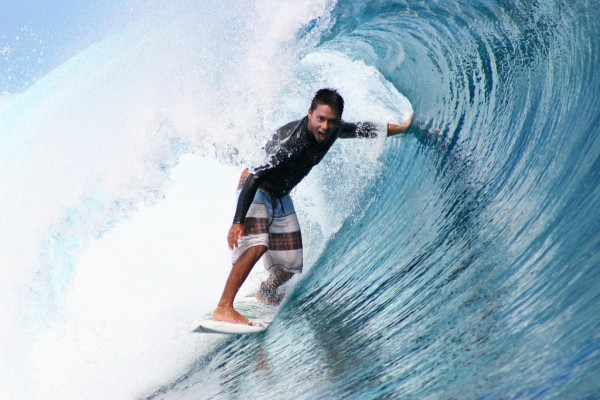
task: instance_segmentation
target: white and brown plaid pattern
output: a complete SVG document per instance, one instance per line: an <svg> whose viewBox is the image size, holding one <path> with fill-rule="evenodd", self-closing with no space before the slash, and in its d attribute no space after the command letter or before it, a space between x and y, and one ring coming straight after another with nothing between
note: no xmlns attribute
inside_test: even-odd
<svg viewBox="0 0 600 400"><path fill-rule="evenodd" d="M269 226L269 222L267 218L262 218L246 217L244 225L244 231L243 236L252 235L256 235L261 234L268 233Z"/></svg>
<svg viewBox="0 0 600 400"><path fill-rule="evenodd" d="M254 200L246 216L243 235L232 255L232 262L235 263L245 250L254 246L264 245L269 248L263 259L266 269L280 268L293 273L301 273L303 264L303 252L300 228L291 198L283 198L272 201L268 195L260 190L258 190ZM276 208L273 212L273 204Z"/></svg>
<svg viewBox="0 0 600 400"><path fill-rule="evenodd" d="M270 234L269 240L270 242L270 249L276 251L284 251L302 249L302 244L301 231L296 232L276 234Z"/></svg>

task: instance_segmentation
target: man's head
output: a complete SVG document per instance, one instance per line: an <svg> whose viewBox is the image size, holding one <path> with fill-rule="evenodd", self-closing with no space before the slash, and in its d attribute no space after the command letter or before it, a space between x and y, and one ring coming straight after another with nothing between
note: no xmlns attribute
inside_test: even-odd
<svg viewBox="0 0 600 400"><path fill-rule="evenodd" d="M311 103L310 109L308 111L308 129L319 143L326 141L339 125L343 111L344 105L344 100L338 92L333 89L320 89L315 95Z"/></svg>

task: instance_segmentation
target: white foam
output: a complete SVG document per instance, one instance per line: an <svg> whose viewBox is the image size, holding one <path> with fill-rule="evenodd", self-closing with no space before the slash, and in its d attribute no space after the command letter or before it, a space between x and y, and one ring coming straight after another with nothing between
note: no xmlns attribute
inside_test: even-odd
<svg viewBox="0 0 600 400"><path fill-rule="evenodd" d="M186 156L174 171L165 199L154 206L142 206L131 218L118 225L99 240L93 242L77 262L75 276L59 319L45 337L36 343L33 352L33 367L37 374L39 391L47 398L132 398L153 387L149 383L166 382L193 360L210 342L202 341L200 336L190 332L191 323L213 309L229 270L230 261L225 240L235 201L232 188L222 183L237 181L238 168L226 167L210 159Z"/></svg>

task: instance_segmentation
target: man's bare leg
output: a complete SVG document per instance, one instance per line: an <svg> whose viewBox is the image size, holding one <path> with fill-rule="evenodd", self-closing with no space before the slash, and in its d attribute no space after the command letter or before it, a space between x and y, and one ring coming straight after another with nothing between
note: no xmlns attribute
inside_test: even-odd
<svg viewBox="0 0 600 400"><path fill-rule="evenodd" d="M240 257L232 267L230 274L227 281L221 298L216 309L213 313L213 319L217 321L223 321L244 324L252 324L249 320L239 313L233 307L233 302L240 288L248 276L253 267L260 258L267 250L267 246L255 246L247 249Z"/></svg>
<svg viewBox="0 0 600 400"><path fill-rule="evenodd" d="M272 304L276 305L280 303L283 296L276 293L277 289L291 278L294 274L281 269L276 269L271 272L268 279L261 285L263 289L262 291L259 289L256 294L256 298L260 301L267 304Z"/></svg>

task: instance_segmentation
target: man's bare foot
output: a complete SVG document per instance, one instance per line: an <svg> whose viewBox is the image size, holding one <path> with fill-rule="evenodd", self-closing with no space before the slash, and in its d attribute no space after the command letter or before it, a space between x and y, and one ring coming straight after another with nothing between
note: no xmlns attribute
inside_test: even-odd
<svg viewBox="0 0 600 400"><path fill-rule="evenodd" d="M223 307L219 306L213 313L213 320L247 325L253 325L253 323L248 319L235 310L233 307Z"/></svg>

